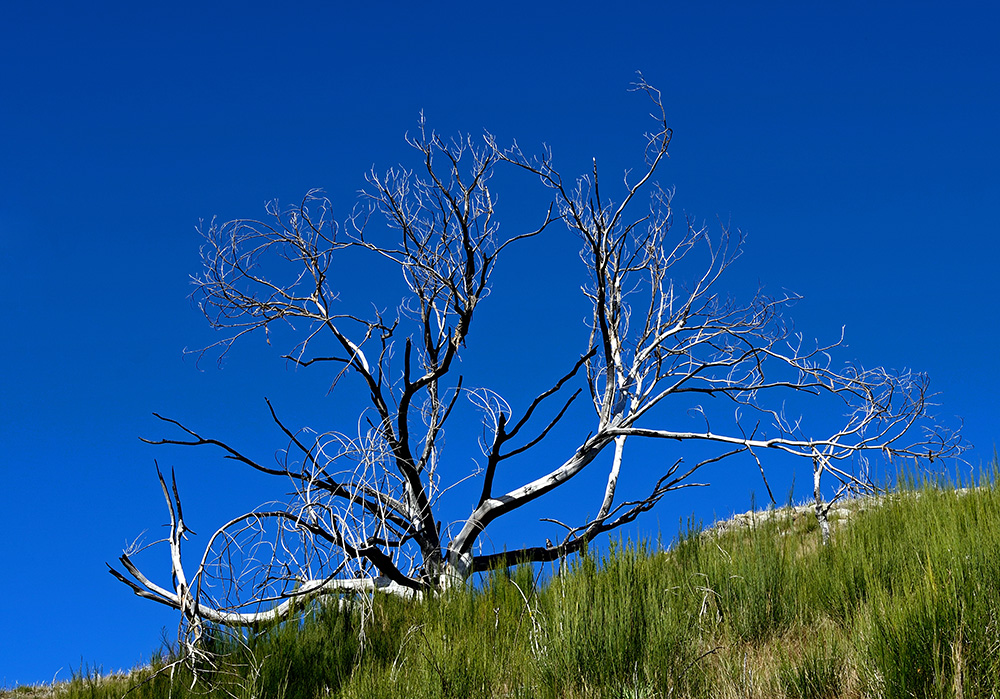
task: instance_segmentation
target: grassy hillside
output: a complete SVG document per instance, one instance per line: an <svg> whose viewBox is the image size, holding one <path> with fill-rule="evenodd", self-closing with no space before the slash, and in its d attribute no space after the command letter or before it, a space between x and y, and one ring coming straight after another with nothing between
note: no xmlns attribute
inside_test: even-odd
<svg viewBox="0 0 1000 699"><path fill-rule="evenodd" d="M837 527L830 545L823 548L814 518L796 513L748 519L748 526L693 532L665 553L647 544L621 544L599 559L587 556L542 584L528 568L491 576L477 591L467 590L418 603L378 598L366 616L329 607L312 609L303 624L275 626L239 643L220 634L211 647L222 659L217 670L206 668L193 692L186 669L142 683L153 671L142 669L128 678L104 679L85 673L55 690L62 697L141 697L407 697L961 697L1000 697L1000 490L990 486L963 493L926 486L890 496L876 506L856 502L848 526ZM20 688L0 696L41 696L42 689Z"/></svg>

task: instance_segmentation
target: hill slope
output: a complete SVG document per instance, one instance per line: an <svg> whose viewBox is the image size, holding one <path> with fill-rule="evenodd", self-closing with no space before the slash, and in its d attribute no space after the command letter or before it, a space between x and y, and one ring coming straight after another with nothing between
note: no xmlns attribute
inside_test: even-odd
<svg viewBox="0 0 1000 699"><path fill-rule="evenodd" d="M190 692L191 672L182 666L140 684L153 670L140 670L130 678L104 679L84 674L57 688L20 688L0 696L119 697L131 688L133 697L200 696L343 697L795 697L928 696L983 697L1000 695L1000 490L986 486L969 492L928 488L888 496L876 507L850 506L850 526L836 528L830 545L822 547L815 519L793 511L742 517L707 534L691 533L666 552L644 544L615 546L599 560L587 556L550 575L527 569L489 575L480 588L417 603L378 598L361 613L329 607L310 609L303 624L275 626L240 641L218 632L210 649L219 655L216 670L203 665L197 687Z"/></svg>

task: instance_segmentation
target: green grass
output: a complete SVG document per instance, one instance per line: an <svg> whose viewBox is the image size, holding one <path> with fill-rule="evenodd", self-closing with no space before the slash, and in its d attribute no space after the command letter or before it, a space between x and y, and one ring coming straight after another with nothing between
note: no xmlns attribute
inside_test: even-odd
<svg viewBox="0 0 1000 699"><path fill-rule="evenodd" d="M59 688L58 696L75 697L153 697L270 697L292 699L331 696L366 698L497 697L735 697L1000 697L1000 489L985 487L964 493L927 485L888 496L881 504L851 515L848 524L836 528L830 546L821 546L819 531L807 517L773 517L754 526L718 534L692 532L666 553L644 544L619 543L604 556L574 560L566 573L541 582L530 568L490 574L478 589L459 590L417 603L377 597L366 615L326 606L312 609L303 623L277 625L240 641L217 632L209 647L221 658L217 669L204 668L194 691L189 670L178 666L173 675L143 669L128 679L104 679L84 671ZM172 661L169 652L154 663L154 670ZM31 696L25 687L1 696Z"/></svg>

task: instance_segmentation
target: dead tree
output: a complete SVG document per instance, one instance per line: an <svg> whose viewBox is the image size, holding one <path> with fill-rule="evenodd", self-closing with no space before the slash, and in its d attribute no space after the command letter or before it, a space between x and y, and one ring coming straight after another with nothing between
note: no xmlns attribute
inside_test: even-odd
<svg viewBox="0 0 1000 699"><path fill-rule="evenodd" d="M287 424L269 401L266 407L288 446L274 463L264 463L232 445L163 416L180 434L151 443L208 447L252 470L292 483L292 499L238 515L213 532L195 566L186 569L180 551L187 530L176 483L159 476L171 515L169 543L173 585L161 587L139 570L129 549L111 572L137 594L180 610L195 641L202 620L229 626L249 626L284 617L309 598L378 592L413 596L446 589L478 571L525 562L546 562L575 553L595 537L635 520L671 491L692 486L708 464L741 460L764 475L763 454L781 452L813 464L817 516L826 521L821 476L837 480L836 497L853 488L870 488L870 460L946 457L959 451L958 437L934 423L926 376L835 363L833 356L842 340L809 345L782 318L794 295L767 296L761 289L745 304L726 296L719 281L740 255L743 235L725 228L716 233L673 216L670 193L654 182L672 140L659 92L640 78L634 90L652 101L654 123L638 175L627 174L613 202L598 181L598 170L565 184L548 149L533 157L491 138L447 140L423 127L408 141L420 157L419 169L370 173L361 207L344 222L334 222L329 203L313 191L293 210L269 205L267 221L239 220L207 226L196 293L212 326L229 331L215 349L224 354L244 335L290 323L303 334L284 359L316 371L339 392L360 386L368 405L356 432L298 430ZM579 240L591 320L576 361L553 367L551 381L517 408L486 385L466 386L457 368L479 306L490 289L491 273L509 251L565 225ZM563 524L556 542L483 552L482 536L493 523L594 469L607 469L590 518ZM341 308L330 264L339 255L366 255L398 269L407 292L397 310L365 313ZM491 176L499 166L540 181L552 199L533 230L503 232L495 219ZM664 462L638 497L622 498L617 489L630 443L639 440L701 445L695 459ZM535 458L534 450L587 394L594 412L576 442L563 444L563 456L510 489L494 485L527 470L511 466ZM483 453L473 474L447 457L441 441L457 406L471 401L484 415ZM478 495L455 520L439 510L440 495L449 485L470 477L478 479ZM813 434L785 408L788 401L837 424Z"/></svg>

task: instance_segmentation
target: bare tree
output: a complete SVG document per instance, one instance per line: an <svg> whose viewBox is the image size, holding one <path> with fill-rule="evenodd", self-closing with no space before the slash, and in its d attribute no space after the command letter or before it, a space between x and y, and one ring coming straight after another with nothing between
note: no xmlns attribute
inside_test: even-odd
<svg viewBox="0 0 1000 699"><path fill-rule="evenodd" d="M719 281L741 253L742 234L724 228L717 233L673 217L670 193L654 181L672 140L659 92L640 78L634 89L651 100L655 128L647 135L644 163L637 175L627 174L613 202L598 183L598 168L567 186L545 148L538 157L498 145L495 138L446 140L424 127L407 139L422 161L418 172L399 169L369 174L362 204L344 223L334 222L329 203L314 191L290 211L271 204L267 221L239 220L207 226L196 294L212 326L229 331L213 349L224 355L242 336L288 322L303 332L297 346L283 357L299 366L334 367L335 396L360 385L368 405L357 432L293 430L267 402L274 424L288 442L275 463L263 463L231 445L161 416L181 434L151 443L208 447L255 471L291 482L292 498L236 516L213 532L196 566L186 570L180 552L186 532L176 481L159 477L170 512L171 588L155 584L132 561L139 546L125 552L113 574L137 594L180 610L190 638L197 640L201 621L241 627L282 618L308 598L374 592L415 595L444 590L478 571L525 562L549 562L578 551L593 538L635 520L673 490L703 484L693 479L707 465L740 457L763 475L764 452L781 452L813 464L817 516L826 530L822 477L835 479L834 499L851 489L873 488L870 459L941 458L959 451L958 437L933 422L926 376L833 363L832 353L842 342L809 345L783 321L782 312L796 297L758 292L744 305L722 293ZM487 386L466 386L456 368L495 267L506 253L557 224L564 225L581 240L585 295L590 307L589 338L573 363L552 369L551 381L518 408ZM556 542L483 552L481 536L494 523L595 468L608 469L594 500L596 515L574 523L548 522L562 528ZM330 264L338 255L367 255L399 269L407 293L396 311L341 311ZM538 179L552 197L533 230L504 233L495 219L491 177L498 166ZM680 459L660 467L640 496L627 500L617 492L628 443L639 439L701 444L690 463ZM560 459L509 489L496 487L498 472L508 481L529 469L510 466L536 459L534 450L574 410L581 394L589 395L593 417ZM458 405L469 401L483 414L483 454L472 474L444 458L443 434ZM482 484L466 515L442 528L441 494L470 476ZM821 412L834 427L812 434L785 407L788 402Z"/></svg>

